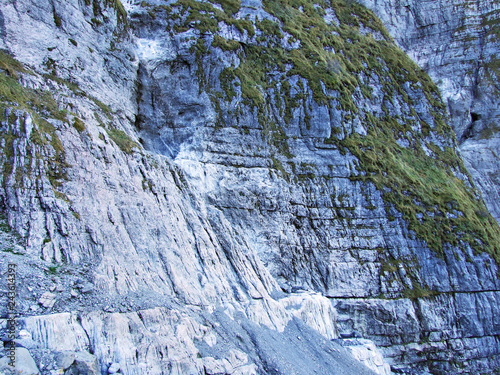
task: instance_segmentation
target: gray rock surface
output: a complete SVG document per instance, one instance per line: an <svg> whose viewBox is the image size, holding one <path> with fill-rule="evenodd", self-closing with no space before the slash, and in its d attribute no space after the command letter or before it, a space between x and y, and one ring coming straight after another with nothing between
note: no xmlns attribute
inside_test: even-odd
<svg viewBox="0 0 500 375"><path fill-rule="evenodd" d="M367 121L342 108L343 94L327 88L330 103L318 102L303 76L270 71L271 80L290 84L288 96L268 88L266 114L245 102L241 79L233 79L234 96L225 95L223 69L244 63L241 53L212 46L214 32L197 30L195 21L187 28L172 29L176 13L162 1L124 1L128 16L126 24L114 8L103 2L53 1L8 0L0 4L0 45L32 71L15 71L21 86L52 96L36 108L3 100L2 137L1 231L3 248L19 245L25 254L7 250L0 259L2 271L15 262L20 322L37 346L31 351L44 375L60 369L58 353L70 350L76 354L69 370L106 373L114 363L126 374L373 374L332 338L355 331L375 342L393 369L424 374L492 372L500 366L500 283L497 263L487 254L468 245L446 245L439 254L409 228L408 221L384 199L384 192L366 179L357 157L328 138L370 133ZM450 132L438 133L432 105L423 83L397 85L402 89L389 98L383 78L389 68L382 65L378 74L360 73L373 89L369 95L354 91L353 105L381 118L387 112L396 119L395 129L407 118L419 118L429 126L429 136L416 124L400 140L402 147L418 144L423 147L456 148ZM221 21L216 35L241 47L252 45L261 37ZM247 16L249 21L277 19L262 2L244 1L235 18ZM280 48L297 49L300 43L284 32ZM362 354L364 361L380 365L380 355L373 349ZM332 25L340 22L332 9L321 16ZM456 166L450 172L468 186L466 174ZM286 96L298 100L280 107L278 101ZM331 60L328 69L338 73L343 68ZM374 32L373 40L385 41L382 31ZM404 96L416 103L411 110ZM201 44L208 48L200 58Z"/></svg>
<svg viewBox="0 0 500 375"><path fill-rule="evenodd" d="M63 369L63 370L67 370L75 361L76 356L74 352L66 351L55 354L55 359L57 366Z"/></svg>
<svg viewBox="0 0 500 375"><path fill-rule="evenodd" d="M89 375L99 375L101 372L99 368L98 361L97 357L87 352L81 351L83 352L76 352L74 361L72 365L65 371L65 374L70 375L88 374Z"/></svg>
<svg viewBox="0 0 500 375"><path fill-rule="evenodd" d="M41 305L45 308L49 309L53 307L56 301L56 295L50 292L47 292L43 293L38 302ZM54 289L55 291L55 286Z"/></svg>
<svg viewBox="0 0 500 375"><path fill-rule="evenodd" d="M14 374L22 374L39 375L40 373L38 368L36 364L29 351L26 348L18 347L15 350L15 366L10 366L11 360L8 356L0 358L0 372L7 375Z"/></svg>

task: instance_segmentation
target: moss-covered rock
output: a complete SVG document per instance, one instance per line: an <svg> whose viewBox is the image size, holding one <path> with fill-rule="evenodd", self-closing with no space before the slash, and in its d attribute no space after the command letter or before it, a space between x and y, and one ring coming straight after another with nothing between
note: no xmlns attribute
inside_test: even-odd
<svg viewBox="0 0 500 375"><path fill-rule="evenodd" d="M221 118L230 101L237 99L236 113L243 113L248 108L256 107L264 132L272 147L270 164L284 176L290 175L282 165L295 153L290 148L286 130L296 108L302 108L302 120L306 129L310 129L310 94L317 105L337 109L341 117L340 126L332 126L329 137L322 141L358 158L357 172L351 178L373 182L383 194L388 210L393 207L402 214L411 229L431 248L441 254L446 244L460 247L469 244L477 251L486 251L500 263L500 229L485 207L479 193L475 190L457 153L453 132L447 123L447 113L437 88L425 72L397 47L378 18L369 10L357 3L343 0L309 2L301 0L287 1L262 1L269 18L251 20L237 17L238 4L223 4L183 0L170 5L172 12L166 14L174 34L191 27L214 36L197 45L197 59L209 58L212 51L219 49L225 54L237 55L239 63L226 67L220 75L220 86L206 87ZM234 40L221 29L221 25L233 27L241 33ZM351 123L360 123L365 130L360 133L349 128ZM367 104L377 106L382 111L363 109ZM379 86L378 98L373 98L373 88ZM199 71L201 78L206 74Z"/></svg>

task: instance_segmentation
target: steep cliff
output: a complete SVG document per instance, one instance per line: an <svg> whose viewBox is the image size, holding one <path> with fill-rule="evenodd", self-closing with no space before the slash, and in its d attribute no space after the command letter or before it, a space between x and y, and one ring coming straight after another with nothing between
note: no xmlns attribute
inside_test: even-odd
<svg viewBox="0 0 500 375"><path fill-rule="evenodd" d="M397 47L379 19L357 2L257 1L198 2L189 0L128 2L91 0L47 1L10 0L0 6L2 131L2 271L10 261L17 264L19 319L24 332L16 341L30 351L43 374L67 367L68 374L77 371L140 374L358 374L371 373L331 338L354 331L375 341L394 370L439 373L492 371L500 366L499 277L500 229L485 207L456 151L457 145L438 90L430 78ZM378 356L364 362L380 373L388 371Z"/></svg>
<svg viewBox="0 0 500 375"><path fill-rule="evenodd" d="M429 1L384 1L360 0L360 2L371 9L379 16L401 48L411 56L431 77L438 86L451 116L451 124L459 140L461 154L478 187L481 191L488 207L493 216L500 222L500 182L498 173L499 159L500 78L498 53L500 49L499 26L500 1L468 1L448 0L439 2Z"/></svg>

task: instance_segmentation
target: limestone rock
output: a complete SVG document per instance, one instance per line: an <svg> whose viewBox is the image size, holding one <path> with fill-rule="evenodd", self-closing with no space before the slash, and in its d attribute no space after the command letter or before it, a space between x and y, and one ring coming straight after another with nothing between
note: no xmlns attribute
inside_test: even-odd
<svg viewBox="0 0 500 375"><path fill-rule="evenodd" d="M21 329L18 334L20 339L32 339L32 336L30 332L24 329Z"/></svg>
<svg viewBox="0 0 500 375"><path fill-rule="evenodd" d="M38 303L44 307L45 308L49 309L53 307L56 301L56 295L50 292L46 292L42 294L38 301Z"/></svg>
<svg viewBox="0 0 500 375"><path fill-rule="evenodd" d="M340 340L342 346L348 349L354 357L371 369L376 373L382 375L388 375L392 374L391 369L389 364L385 362L382 354L377 348L372 341L365 339L361 339L348 339Z"/></svg>
<svg viewBox="0 0 500 375"><path fill-rule="evenodd" d="M30 332L40 359L68 350L76 354L68 372L105 373L109 363L119 363L122 374L200 374L211 372L298 374L369 374L373 372L330 339L353 330L372 340L398 372L454 374L465 361L469 373L490 372L500 365L499 320L500 282L494 252L483 252L489 243L483 236L498 229L489 218L463 169L451 128L445 124L446 112L431 81L394 44L379 20L355 2L336 1L327 9L274 2L270 0L233 2L201 2L195 7L161 1L8 0L0 3L0 75L2 86L0 125L0 236L26 249L23 256L7 249L0 258L2 272L15 262L23 327ZM457 25L449 2L372 1L389 28L402 31L400 45L408 51L415 42L424 52L413 59L431 68L447 52L476 62L480 45L486 58L497 50L492 37L466 50L444 38L427 43L426 31ZM488 173L489 180L476 177L483 192L496 185L495 149L478 141L489 120L491 90L472 100L470 88L487 74L480 69L458 86L449 73L428 69L447 96L457 134L470 134L460 145L473 175ZM465 13L489 15L495 2L478 1L481 10L463 8ZM463 198L473 221L455 208ZM45 292L53 285L65 286L60 294ZM420 182L402 189L400 185L408 178ZM44 315L34 306L37 302L52 313ZM412 196L414 189L425 193L421 201ZM442 224L461 222L456 231ZM439 248L438 227L446 240ZM2 292L2 314L8 304ZM482 223L476 233L468 227ZM474 125L467 131L467 115ZM472 25L465 34L475 36ZM5 277L0 288L8 290Z"/></svg>
<svg viewBox="0 0 500 375"><path fill-rule="evenodd" d="M64 352L60 352L56 354L55 359L57 366L63 369L63 370L67 370L75 361L76 356L74 352L66 351Z"/></svg>
<svg viewBox="0 0 500 375"><path fill-rule="evenodd" d="M498 165L500 103L498 96L500 78L496 72L495 63L500 45L498 39L493 36L498 25L498 3L482 0L471 7L464 1L449 0L438 3L433 2L409 1L403 3L393 0L376 1L372 0L360 0L358 1L373 10L381 19L399 45L423 68L428 72L438 86L447 105L452 125L460 143L460 149L475 182L481 191L490 211L496 219L500 221Z"/></svg>
<svg viewBox="0 0 500 375"><path fill-rule="evenodd" d="M92 355L87 352L76 352L74 355L74 361L65 372L65 374L70 375L86 374L91 375L100 375L101 373L99 364L96 356ZM66 363L70 362L70 358L65 358L69 360Z"/></svg>
<svg viewBox="0 0 500 375"><path fill-rule="evenodd" d="M108 374L114 374L118 372L119 372L120 368L120 364L116 363L112 363L108 368Z"/></svg>
<svg viewBox="0 0 500 375"><path fill-rule="evenodd" d="M0 372L7 374L5 375L14 374L26 374L39 375L40 373L38 368L30 353L26 348L20 347L15 347L15 366L10 366L11 360L8 356L0 358Z"/></svg>

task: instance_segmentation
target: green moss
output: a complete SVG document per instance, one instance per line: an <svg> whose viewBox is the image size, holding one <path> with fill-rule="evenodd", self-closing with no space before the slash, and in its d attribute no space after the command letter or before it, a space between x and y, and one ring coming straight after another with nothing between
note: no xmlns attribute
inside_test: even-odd
<svg viewBox="0 0 500 375"><path fill-rule="evenodd" d="M83 121L77 117L75 117L73 122L73 126L77 131L82 132L86 129L85 125Z"/></svg>
<svg viewBox="0 0 500 375"><path fill-rule="evenodd" d="M384 191L384 200L403 214L403 218L408 221L410 229L414 230L419 238L425 240L428 246L441 254L446 243L460 247L468 243L478 251L486 251L500 263L500 230L494 219L487 212L482 200L478 199L478 193L455 176L455 171L462 169L460 160L453 149L447 147L443 152L438 148L434 148L434 155L428 157L418 142L412 147L407 148L397 145L394 133L394 122L380 121L368 130L367 136L352 135L339 143L358 158L360 170L366 173L357 177L360 179L373 182L379 190Z"/></svg>
<svg viewBox="0 0 500 375"><path fill-rule="evenodd" d="M103 24L104 23L100 20L95 18L91 18L91 23L95 26L99 26Z"/></svg>
<svg viewBox="0 0 500 375"><path fill-rule="evenodd" d="M283 165L280 160L276 157L275 156L271 156L271 158L273 169L274 169L280 172L281 176L287 180L289 180L289 174L285 169Z"/></svg>
<svg viewBox="0 0 500 375"><path fill-rule="evenodd" d="M57 14L55 10L54 9L53 14L54 22L57 27L61 27L62 23L61 19L58 14Z"/></svg>
<svg viewBox="0 0 500 375"><path fill-rule="evenodd" d="M126 10L120 0L93 0L91 4L91 0L85 0L85 4L88 6L92 5L93 15L94 13L93 23L97 25L103 22L98 18L103 17L103 7L107 8L111 8L115 9L117 17L119 23L123 24L127 24L127 14Z"/></svg>
<svg viewBox="0 0 500 375"><path fill-rule="evenodd" d="M281 40L284 36L281 29L280 25L276 22L266 19L265 19L261 21L257 21L256 24L257 28L264 32L266 38L275 37Z"/></svg>
<svg viewBox="0 0 500 375"><path fill-rule="evenodd" d="M63 121L67 121L66 116L67 113L59 108L51 93L44 91L39 91L26 88L19 84L16 78L18 76L3 74L0 73L0 101L16 108L24 109L32 112L36 111L38 113L45 114L49 116Z"/></svg>
<svg viewBox="0 0 500 375"><path fill-rule="evenodd" d="M111 118L112 116L112 111L110 107L99 100L97 98L91 97L90 99L105 113L108 118Z"/></svg>
<svg viewBox="0 0 500 375"><path fill-rule="evenodd" d="M14 247L9 246L4 248L3 247L2 252L10 253L16 255L23 255L23 253L19 252L17 252L14 248Z"/></svg>
<svg viewBox="0 0 500 375"><path fill-rule="evenodd" d="M494 57L489 60L489 61L485 63L486 77L490 82L494 84L498 84L499 81L500 83L500 59Z"/></svg>
<svg viewBox="0 0 500 375"><path fill-rule="evenodd" d="M234 51L240 48L240 43L237 41L231 40L227 40L223 38L218 35L215 35L212 44L213 47L218 47L222 49L224 51Z"/></svg>
<svg viewBox="0 0 500 375"><path fill-rule="evenodd" d="M49 274L55 275L57 274L60 267L61 266L57 265L55 266L49 266L48 269L47 268Z"/></svg>
<svg viewBox="0 0 500 375"><path fill-rule="evenodd" d="M225 13L232 15L239 11L239 10L241 6L241 0L217 0L217 1L222 7Z"/></svg>
<svg viewBox="0 0 500 375"><path fill-rule="evenodd" d="M243 19L235 19L232 15L238 11L241 3L240 0L226 0L214 1L214 3L220 4L223 10L222 11L213 6L210 2L199 2L195 0L179 0L170 6L173 8L180 8L180 15L167 14L168 17L174 19L181 16L182 24L176 24L174 28L178 33L180 29L194 27L203 32L210 32L215 33L218 29L218 22L224 22L229 25L235 26L242 33L246 30L249 35L253 36L255 32L253 25L250 21Z"/></svg>
<svg viewBox="0 0 500 375"><path fill-rule="evenodd" d="M241 92L241 113L251 107L256 111L266 140L271 146L270 157L273 167L284 175L283 156L291 157L283 124L291 122L294 108L304 108L302 120L308 128L310 110L306 102L311 92L316 103L340 110L343 124L359 119L367 130L367 135L349 134L346 129L334 128L326 142L337 145L343 154L349 152L357 157L360 174L353 178L374 183L384 195L388 210L392 207L396 208L419 238L425 240L429 247L441 254L446 244L464 246L468 243L478 251L486 251L500 263L500 229L492 217L486 214L485 208L476 191L455 176L456 171L465 172L460 160L452 149L435 150L433 156L425 153L426 137L431 134L440 138L453 141L453 131L447 124L445 107L435 83L406 54L397 47L379 20L367 9L355 1L331 0L328 5L320 1L296 0L263 0L263 6L277 21L255 21L259 37L242 43L216 36L211 46L193 47L199 65L200 89L210 92L215 108L222 119L221 99L231 100ZM171 7L178 10L176 17L172 17L172 33L187 27L194 27L203 33L209 32L217 35L220 22L251 30L231 14L238 6L222 5L223 11L217 9L209 2L199 2L192 0L180 0ZM220 48L226 51L233 51L239 58L239 65L226 68L221 75L221 88L225 94L210 86L200 63L210 52L210 48ZM414 109L399 118L390 117L390 104L406 103L410 109L414 105L405 89L408 85L414 91L423 93L425 97L422 101L433 117L429 124L422 122ZM359 94L367 99L373 96L367 76L380 82L384 96L383 115L375 116L358 109ZM326 23L323 17L326 6L330 6L340 21L339 25ZM302 174L304 179L315 178L311 172ZM493 60L490 71L495 72L497 68ZM372 32L360 33L360 26ZM269 115L278 109L280 116ZM400 146L401 141L408 143L408 147ZM381 35L377 40L372 36Z"/></svg>
<svg viewBox="0 0 500 375"><path fill-rule="evenodd" d="M494 123L490 124L481 131L479 135L479 139L490 139L496 134L500 133L500 126Z"/></svg>
<svg viewBox="0 0 500 375"><path fill-rule="evenodd" d="M25 170L16 170L15 180L17 184L22 184L22 174L31 172L31 164L30 159L32 154L41 154L43 150L50 155L41 162L54 189L58 188L67 177L66 170L68 166L65 160L65 151L53 125L44 118L52 118L67 122L67 112L60 109L50 92L24 88L17 80L17 75L26 71L19 62L15 63L12 58L1 55L1 60L6 66L4 72L0 72L0 112L3 117L6 112L10 113L7 123L4 123L1 135L5 143L4 152L3 179L4 185L9 175L13 172L14 147L18 137L12 129L18 121L24 128L25 117L30 116L35 124L31 131L30 142L27 147L31 149L27 151L28 166L17 167ZM16 71L15 74L9 71Z"/></svg>
<svg viewBox="0 0 500 375"><path fill-rule="evenodd" d="M372 71L380 75L384 68L389 70L390 79L382 79L385 88L392 92L398 83L409 81L416 82L425 78L425 74L401 51L392 42L378 19L369 11L358 4L347 6L344 1L333 1L332 5L342 23L340 26L328 25L312 4L304 0L282 1L264 1L265 9L280 20L280 23L267 20L257 21L256 25L265 35L261 43L239 45L237 41L224 40L219 36L215 36L213 46L228 50L239 50L241 64L233 70L238 78L245 101L257 106L264 104L263 92L268 92L270 79L270 75L275 76L278 71L288 76L299 75L306 79L317 103L330 104L325 89L338 90L340 104L344 110L357 111L352 96L356 87L361 86L362 93L367 97L371 96L370 87L361 84L357 78L360 71ZM184 26L193 25L202 32L217 33L219 21L231 25L237 25L243 21L230 17L230 12L222 12L216 9L209 3L200 3L193 0L182 0L172 6L181 6ZM285 31L300 43L300 48L285 49L281 46ZM357 31L361 25L385 36L387 40L377 41L370 35L362 35ZM433 85L427 78L426 85ZM405 95L403 89L397 89Z"/></svg>
<svg viewBox="0 0 500 375"><path fill-rule="evenodd" d="M390 273L394 273L397 272L401 263L401 261L400 260L392 259L391 260L387 260L381 263L380 273L382 274L386 272Z"/></svg>
<svg viewBox="0 0 500 375"><path fill-rule="evenodd" d="M128 154L132 153L134 148L139 148L139 145L130 138L123 130L113 129L106 129L107 133L117 146L124 152Z"/></svg>
<svg viewBox="0 0 500 375"><path fill-rule="evenodd" d="M74 39L70 38L69 37L69 42L75 46L76 48L78 45L78 44Z"/></svg>
<svg viewBox="0 0 500 375"><path fill-rule="evenodd" d="M8 54L0 50L0 69L4 71L7 75L13 77L13 78L17 78L17 72L24 73L28 73L28 72L22 63L21 63Z"/></svg>
<svg viewBox="0 0 500 375"><path fill-rule="evenodd" d="M1 213L0 216L0 231L4 232L5 233L10 233L11 231L11 229L7 222L7 221L3 213Z"/></svg>
<svg viewBox="0 0 500 375"><path fill-rule="evenodd" d="M123 23L126 23L127 19L127 14L126 10L120 0L115 0L114 5L115 8L117 12L117 16L119 21Z"/></svg>
<svg viewBox="0 0 500 375"><path fill-rule="evenodd" d="M414 300L422 298L429 298L435 296L439 294L439 292L430 289L426 287L424 287L419 284L414 282L412 288L408 288L403 291L403 297L408 298Z"/></svg>

